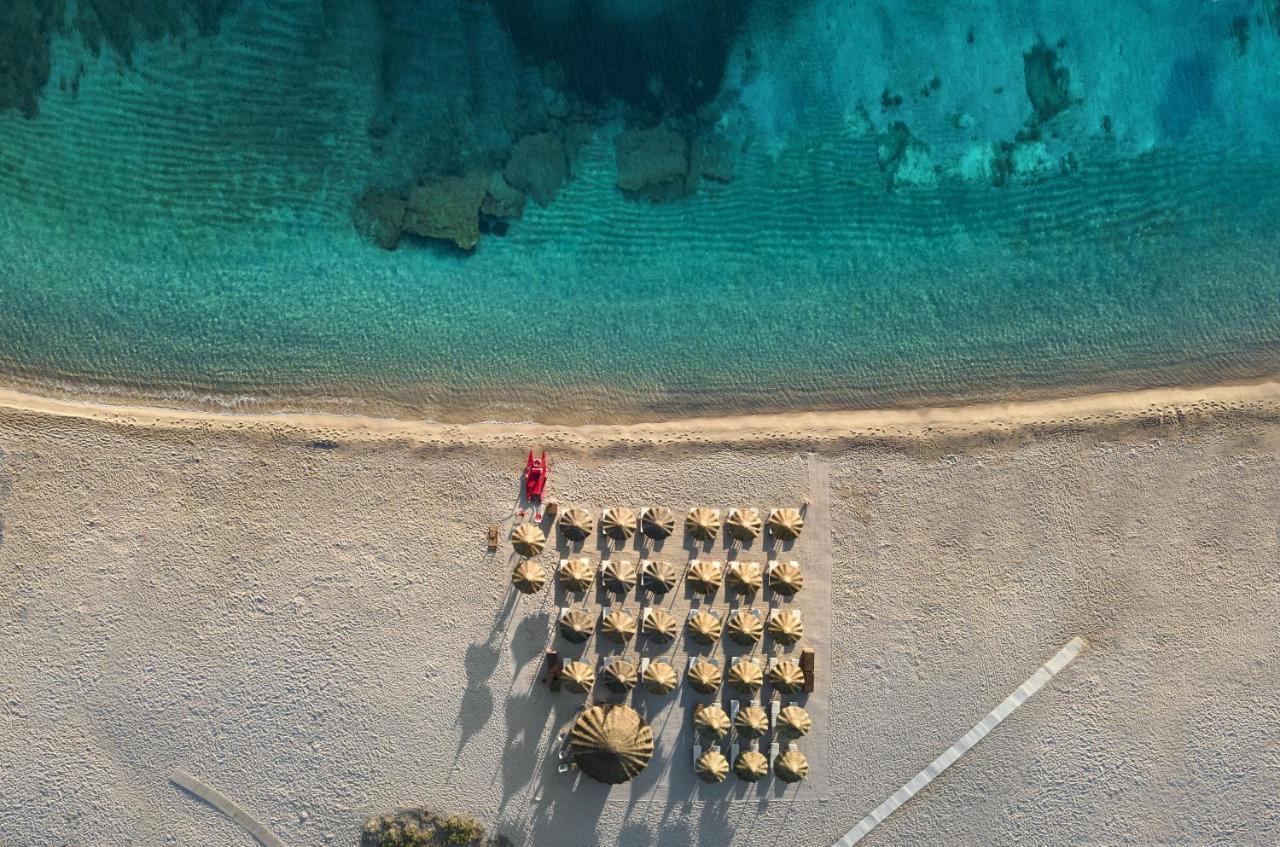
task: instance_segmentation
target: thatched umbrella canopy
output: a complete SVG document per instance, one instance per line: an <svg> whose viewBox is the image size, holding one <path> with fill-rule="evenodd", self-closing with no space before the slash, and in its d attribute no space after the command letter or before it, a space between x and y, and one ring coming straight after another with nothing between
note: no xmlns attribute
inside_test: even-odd
<svg viewBox="0 0 1280 847"><path fill-rule="evenodd" d="M614 559L603 562L601 573L601 578L606 588L618 592L625 593L636 585L638 574L638 569L634 561L626 559Z"/></svg>
<svg viewBox="0 0 1280 847"><path fill-rule="evenodd" d="M686 580L691 588L696 592L704 595L714 593L720 586L722 582L722 569L719 561L695 560L691 563L686 576Z"/></svg>
<svg viewBox="0 0 1280 847"><path fill-rule="evenodd" d="M706 705L696 711L694 718L695 728L698 733L714 740L718 740L724 737L729 731L731 727L731 722L729 717L719 705Z"/></svg>
<svg viewBox="0 0 1280 847"><path fill-rule="evenodd" d="M775 538L783 540L792 540L798 538L804 528L804 519L800 511L794 508L771 509L767 523L770 534Z"/></svg>
<svg viewBox="0 0 1280 847"><path fill-rule="evenodd" d="M582 643L588 640L594 632L596 621L595 617L580 609L571 609L561 617L558 627L560 633L564 638L572 643Z"/></svg>
<svg viewBox="0 0 1280 847"><path fill-rule="evenodd" d="M695 691L706 694L715 692L720 686L722 679L722 672L720 667L704 659L699 659L694 662L686 677L690 685Z"/></svg>
<svg viewBox="0 0 1280 847"><path fill-rule="evenodd" d="M519 562L512 571L511 582L520 592L527 594L534 594L541 590L546 581L546 573L542 566L537 562L525 559Z"/></svg>
<svg viewBox="0 0 1280 847"><path fill-rule="evenodd" d="M742 660L734 664L729 671L728 683L731 687L745 694L753 695L763 686L763 674L758 664L752 660Z"/></svg>
<svg viewBox="0 0 1280 847"><path fill-rule="evenodd" d="M617 643L625 643L635 635L637 627L636 617L624 609L614 609L605 614L601 628L601 633L608 639Z"/></svg>
<svg viewBox="0 0 1280 847"><path fill-rule="evenodd" d="M568 590L576 592L584 592L589 589L595 577L595 569L585 557L570 558L562 561L558 573L559 582Z"/></svg>
<svg viewBox="0 0 1280 847"><path fill-rule="evenodd" d="M804 673L797 662L787 659L775 663L770 669L768 676L771 685L780 691L787 693L795 693L803 687L804 681Z"/></svg>
<svg viewBox="0 0 1280 847"><path fill-rule="evenodd" d="M703 507L696 507L690 511L686 518L685 525L687 532L696 539L706 541L714 540L721 529L721 517L718 509Z"/></svg>
<svg viewBox="0 0 1280 847"><path fill-rule="evenodd" d="M729 564L727 583L731 590L744 595L748 595L759 591L763 585L763 568L759 563L747 561L736 561Z"/></svg>
<svg viewBox="0 0 1280 847"><path fill-rule="evenodd" d="M755 782L762 778L768 771L768 762L765 756L756 750L745 750L739 756L734 765L735 774L744 781Z"/></svg>
<svg viewBox="0 0 1280 847"><path fill-rule="evenodd" d="M804 585L804 575L796 561L787 561L775 564L769 572L768 579L770 588L776 593L789 596L795 595Z"/></svg>
<svg viewBox="0 0 1280 847"><path fill-rule="evenodd" d="M675 518L671 510L664 506L652 506L644 509L641 515L641 531L645 536L655 539L661 539L670 536L674 530Z"/></svg>
<svg viewBox="0 0 1280 847"><path fill-rule="evenodd" d="M651 693L657 695L665 695L674 690L678 683L678 677L671 665L663 661L657 660L649 663L643 674L643 685Z"/></svg>
<svg viewBox="0 0 1280 847"><path fill-rule="evenodd" d="M560 533L567 538L574 541L583 541L589 538L594 533L595 523L593 515L587 509L573 507L560 512L557 523Z"/></svg>
<svg viewBox="0 0 1280 847"><path fill-rule="evenodd" d="M545 534L539 525L528 523L523 523L516 527L511 536L513 546L517 553L526 557L538 555L544 549L546 540Z"/></svg>
<svg viewBox="0 0 1280 847"><path fill-rule="evenodd" d="M698 610L688 619L687 628L690 637L696 642L702 644L712 644L720 638L722 630L722 624L719 618L706 611Z"/></svg>
<svg viewBox="0 0 1280 847"><path fill-rule="evenodd" d="M782 709L778 716L778 728L781 733L789 737L796 738L806 735L812 729L812 721L806 710L801 707L793 705L788 705Z"/></svg>
<svg viewBox="0 0 1280 847"><path fill-rule="evenodd" d="M624 541L630 539L636 532L638 518L634 509L624 506L605 508L601 520L601 532L617 540Z"/></svg>
<svg viewBox="0 0 1280 847"><path fill-rule="evenodd" d="M736 508L730 510L728 518L725 525L728 532L732 537L745 541L753 540L761 533L762 523L756 509Z"/></svg>
<svg viewBox="0 0 1280 847"><path fill-rule="evenodd" d="M763 625L760 619L744 609L738 609L731 613L728 620L727 630L729 636L734 642L744 645L753 645L761 639L763 632Z"/></svg>
<svg viewBox="0 0 1280 847"><path fill-rule="evenodd" d="M788 783L797 783L805 779L809 771L809 764L804 754L797 750L788 750L783 752L775 759L774 770L778 778Z"/></svg>
<svg viewBox="0 0 1280 847"><path fill-rule="evenodd" d="M623 658L615 657L608 662L603 671L603 681L607 688L618 693L625 693L635 687L639 679L638 672L635 664Z"/></svg>
<svg viewBox="0 0 1280 847"><path fill-rule="evenodd" d="M641 567L641 580L643 585L647 590L659 594L664 594L674 589L679 580L679 575L675 567L669 562L665 560L643 560Z"/></svg>
<svg viewBox="0 0 1280 847"><path fill-rule="evenodd" d="M594 686L596 677L593 667L588 663L576 660L571 660L565 664L561 671L561 678L565 687L576 693L589 693Z"/></svg>
<svg viewBox="0 0 1280 847"><path fill-rule="evenodd" d="M768 732L769 726L768 716L763 707L756 705L750 705L739 710L735 721L735 725L740 735L750 738L759 738Z"/></svg>
<svg viewBox="0 0 1280 847"><path fill-rule="evenodd" d="M706 783L722 783L726 778L729 772L729 764L722 752L718 749L712 748L702 754L695 764L695 772L699 779Z"/></svg>
<svg viewBox="0 0 1280 847"><path fill-rule="evenodd" d="M654 747L652 730L635 710L620 704L604 704L591 707L582 712L570 729L569 744L574 760L583 773L598 781L610 784L619 784L630 780L645 768L652 756Z"/></svg>
<svg viewBox="0 0 1280 847"><path fill-rule="evenodd" d="M800 614L793 610L788 609L778 613L769 621L768 628L769 633L773 640L783 644L796 644L804 635L804 626Z"/></svg>
<svg viewBox="0 0 1280 847"><path fill-rule="evenodd" d="M659 643L668 643L674 640L679 628L678 621L672 614L661 608L651 608L645 616L642 625L642 630L647 637Z"/></svg>

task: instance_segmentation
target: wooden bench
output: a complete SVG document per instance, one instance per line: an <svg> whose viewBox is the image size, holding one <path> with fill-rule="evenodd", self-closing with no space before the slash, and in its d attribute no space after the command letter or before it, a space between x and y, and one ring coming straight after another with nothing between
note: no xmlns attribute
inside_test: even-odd
<svg viewBox="0 0 1280 847"><path fill-rule="evenodd" d="M799 660L799 664L804 676L803 692L807 693L813 693L815 689L815 651L810 646L802 649Z"/></svg>
<svg viewBox="0 0 1280 847"><path fill-rule="evenodd" d="M488 528L488 548L489 552L496 552L499 545L499 528L498 524L490 524Z"/></svg>

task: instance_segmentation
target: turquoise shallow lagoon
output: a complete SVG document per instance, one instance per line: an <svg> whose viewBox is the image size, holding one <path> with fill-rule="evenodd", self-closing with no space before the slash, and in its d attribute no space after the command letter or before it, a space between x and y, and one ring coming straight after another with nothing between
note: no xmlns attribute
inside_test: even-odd
<svg viewBox="0 0 1280 847"><path fill-rule="evenodd" d="M1040 138L1013 140L1030 115L1023 56L1058 12L1038 6L979 55L964 54L966 27L986 32L997 10L939 29L928 21L902 22L961 45L931 51L900 31L893 50L878 37L879 74L863 68L833 94L832 69L790 68L782 61L803 14L764 34L751 22L733 36L719 118L713 127L735 151L733 179L703 182L691 196L656 204L620 193L613 139L629 119L602 109L553 203L529 206L502 237L486 235L472 253L416 238L386 252L355 233L350 208L367 182L395 170L397 152L370 147L367 126L386 95L370 53L379 28L370 16L297 3L234 11L215 37L141 45L130 69L91 56L73 94L56 83L87 60L74 37L54 39L54 72L36 118L0 114L0 369L19 382L181 401L255 403L294 408L380 408L447 419L579 420L767 410L891 406L1251 378L1280 372L1280 147L1272 137L1280 111L1262 82L1280 70L1280 39L1257 3L1245 54L1222 12L1164 44L1159 26L1129 33L1150 69L1147 90L1137 71L1071 45L1085 38L1074 20L1058 55L1073 71L1069 105L1043 122ZM910 125L916 159L886 163L885 140L894 124ZM990 150L1004 139L1020 158L1010 179L993 179ZM777 64L734 70L746 40ZM473 109L493 76L473 70L462 99ZM502 32L465 22L462 44L445 43L444 53ZM784 70L797 76L788 108L776 104ZM450 62L413 56L424 79ZM899 106L874 96L886 85L909 93ZM932 96L894 80L942 80ZM448 111L428 97L420 108Z"/></svg>

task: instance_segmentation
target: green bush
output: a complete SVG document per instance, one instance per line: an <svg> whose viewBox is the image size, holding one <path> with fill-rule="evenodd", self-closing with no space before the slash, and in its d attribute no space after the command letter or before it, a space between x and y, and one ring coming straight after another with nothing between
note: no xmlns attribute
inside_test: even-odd
<svg viewBox="0 0 1280 847"><path fill-rule="evenodd" d="M507 842L503 837L487 838L484 826L478 821L466 815L442 814L423 808L401 810L392 815L375 816L366 821L362 830L361 847L499 847Z"/></svg>

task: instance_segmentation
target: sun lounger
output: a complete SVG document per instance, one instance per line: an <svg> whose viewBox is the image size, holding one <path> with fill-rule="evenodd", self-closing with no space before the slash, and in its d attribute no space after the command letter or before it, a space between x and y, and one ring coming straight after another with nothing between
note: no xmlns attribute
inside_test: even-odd
<svg viewBox="0 0 1280 847"><path fill-rule="evenodd" d="M770 719L770 730L776 730L777 719L780 711L780 701L777 699L771 699L769 711Z"/></svg>
<svg viewBox="0 0 1280 847"><path fill-rule="evenodd" d="M731 754L729 760L731 764L736 763L739 756L740 748L738 742L734 741L730 746Z"/></svg>
<svg viewBox="0 0 1280 847"><path fill-rule="evenodd" d="M736 721L736 719L740 710L740 702L736 699L730 700L730 714L729 716L731 721Z"/></svg>
<svg viewBox="0 0 1280 847"><path fill-rule="evenodd" d="M693 760L695 765L701 757L703 752L703 749L700 743L695 742L693 746Z"/></svg>
<svg viewBox="0 0 1280 847"><path fill-rule="evenodd" d="M780 746L778 742L773 742L770 746L770 750L768 759L771 769L773 762L777 759L780 750Z"/></svg>
<svg viewBox="0 0 1280 847"><path fill-rule="evenodd" d="M650 666L651 659L647 657L641 659L638 668L638 673L641 678Z"/></svg>
<svg viewBox="0 0 1280 847"><path fill-rule="evenodd" d="M499 543L499 528L498 524L490 524L488 528L488 549L490 552L494 552L498 549Z"/></svg>

